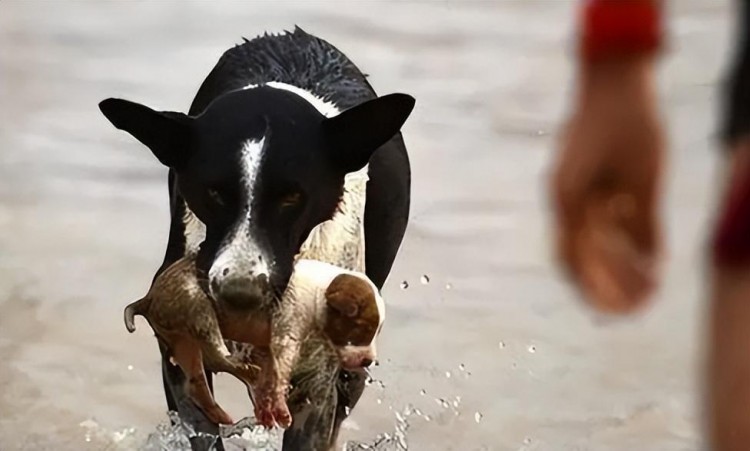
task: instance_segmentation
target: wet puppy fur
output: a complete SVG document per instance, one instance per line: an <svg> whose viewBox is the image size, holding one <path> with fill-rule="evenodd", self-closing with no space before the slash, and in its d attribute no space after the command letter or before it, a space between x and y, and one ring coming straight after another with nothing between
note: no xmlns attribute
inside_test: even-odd
<svg viewBox="0 0 750 451"><path fill-rule="evenodd" d="M131 332L135 331L134 315L144 316L154 331L166 344L174 361L186 375L186 391L195 404L213 421L219 424L233 424L233 419L216 402L209 389L205 370L232 374L246 385L250 396L256 392L255 415L259 424L269 427L275 426L290 427L292 419L286 401L292 372L299 362L308 368L326 364L321 354L311 354L316 347L304 346L305 342L312 340L330 350L340 367L351 371L367 367L376 359L375 339L385 319L384 303L376 287L366 276L324 263L304 260L299 261L280 304L271 316L252 315L238 316L227 311L227 306L214 302L201 290L193 257L184 257L157 277L145 297L127 306L124 313L126 329ZM250 343L253 347L251 359L246 361L231 354L224 343L225 339Z"/></svg>

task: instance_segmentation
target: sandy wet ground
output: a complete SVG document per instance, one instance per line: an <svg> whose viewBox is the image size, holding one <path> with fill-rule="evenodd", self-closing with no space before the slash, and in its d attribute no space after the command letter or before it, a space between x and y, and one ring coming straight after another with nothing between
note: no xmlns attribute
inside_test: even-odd
<svg viewBox="0 0 750 451"><path fill-rule="evenodd" d="M664 286L652 311L633 321L603 324L590 316L561 281L550 260L544 183L559 118L569 93L572 3L565 1L491 1L214 3L210 2L0 2L0 450L56 450L111 449L112 433L135 427L131 445L142 442L165 417L156 343L144 322L134 336L126 333L120 316L125 304L143 294L162 257L168 222L166 171L132 138L114 130L99 113L95 104L107 96L126 97L158 108L186 110L198 86L223 51L244 37L299 26L336 44L367 72L379 93L404 91L418 98L417 108L404 130L414 169L412 223L385 293L390 308L381 348L383 363L375 372L387 387L371 387L347 426L346 438L370 439L393 428L393 410L412 402L431 416L411 421L411 450L700 450L698 391L702 307L701 258L703 237L713 200L717 165L714 138L717 90L731 26L729 0L682 0L673 2L671 55L663 66L663 98L671 127L672 155L667 208L670 236L670 259ZM222 375L217 396L238 417L251 410L238 383ZM102 429L87 443L84 421L93 420ZM445 408L433 399L442 397L453 407Z"/></svg>

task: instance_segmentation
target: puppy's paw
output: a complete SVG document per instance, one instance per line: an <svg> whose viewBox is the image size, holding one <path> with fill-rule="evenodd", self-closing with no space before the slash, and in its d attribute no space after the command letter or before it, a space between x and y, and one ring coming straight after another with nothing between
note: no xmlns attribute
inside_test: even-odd
<svg viewBox="0 0 750 451"><path fill-rule="evenodd" d="M266 428L270 429L276 426L272 402L270 398L264 397L263 399L259 399L256 405L255 410L256 423Z"/></svg>
<svg viewBox="0 0 750 451"><path fill-rule="evenodd" d="M276 423L281 427L285 429L290 427L292 424L292 416L290 412L284 396L281 396L274 400L273 405L273 416Z"/></svg>

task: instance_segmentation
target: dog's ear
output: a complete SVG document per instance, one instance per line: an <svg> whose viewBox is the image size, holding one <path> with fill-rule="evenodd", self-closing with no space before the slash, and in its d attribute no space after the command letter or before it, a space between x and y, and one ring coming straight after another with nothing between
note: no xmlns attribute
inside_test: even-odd
<svg viewBox="0 0 750 451"><path fill-rule="evenodd" d="M192 129L191 124L192 120L184 114L175 112L159 112L140 104L121 99L108 98L99 103L99 108L104 115L116 128L127 132L149 148L161 163L171 168L180 169L186 162L190 154L190 145Z"/></svg>
<svg viewBox="0 0 750 451"><path fill-rule="evenodd" d="M344 173L354 172L365 166L374 152L394 136L400 129L409 116L415 105L415 98L405 94L391 94L371 100L347 110L336 116L323 120L323 127L327 142L330 147L334 164Z"/></svg>

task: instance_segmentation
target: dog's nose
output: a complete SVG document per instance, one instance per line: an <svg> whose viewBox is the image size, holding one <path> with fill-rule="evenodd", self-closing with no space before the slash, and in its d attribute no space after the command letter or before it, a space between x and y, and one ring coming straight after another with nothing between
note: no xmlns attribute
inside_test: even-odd
<svg viewBox="0 0 750 451"><path fill-rule="evenodd" d="M363 358L361 361L361 365L363 368L367 368L371 366L373 362L373 360L369 358Z"/></svg>
<svg viewBox="0 0 750 451"><path fill-rule="evenodd" d="M237 308L252 309L260 307L269 292L269 278L266 266L258 259L225 261L213 268L210 275L210 288L212 296L218 301L227 303Z"/></svg>

